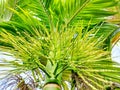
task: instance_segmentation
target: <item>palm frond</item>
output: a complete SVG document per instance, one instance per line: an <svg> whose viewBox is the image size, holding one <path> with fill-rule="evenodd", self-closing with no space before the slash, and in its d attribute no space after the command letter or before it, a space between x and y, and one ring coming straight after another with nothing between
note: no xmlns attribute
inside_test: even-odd
<svg viewBox="0 0 120 90"><path fill-rule="evenodd" d="M24 79L23 77L19 75L17 75L13 76L15 75L11 76L12 75L7 76L4 80L3 78L2 83L0 83L0 85L1 89L5 90L3 89L7 90L11 89L9 90L15 90L13 89L18 90L20 90L18 89L23 90L35 90L36 86L35 88L35 83L32 78L33 77L26 76Z"/></svg>
<svg viewBox="0 0 120 90"><path fill-rule="evenodd" d="M19 6L17 10L19 12L21 12L20 8L21 8L25 11L29 12L31 15L32 16L35 18L36 18L46 26L44 27L51 28L53 27L52 24L51 16L48 10L48 6L51 4L52 0L48 1L50 0L37 0L31 1L33 0L26 0L28 1L24 0L26 1L20 1L18 2L18 6ZM18 21L19 19L18 15L14 15L12 18L13 20Z"/></svg>
<svg viewBox="0 0 120 90"><path fill-rule="evenodd" d="M63 22L58 24L63 24L64 27L68 26L70 25L68 24L73 25L72 22L74 22L74 26L78 21L79 23L79 20L83 20L85 25L92 19L92 23L90 24L96 23L101 21L100 19L102 19L103 20L105 17L110 16L114 14L115 14L115 12L111 12L106 9L109 8L110 8L114 6L115 4L116 6L118 2L114 0L110 1L106 0L108 1L94 0L96 1L84 0L69 0L63 1L61 0L57 1L59 0L55 1L54 1L52 5L51 3L50 10L52 10L51 12L52 16L53 14L55 18L53 19L56 20L56 19L61 22ZM56 22L55 20L54 22Z"/></svg>
<svg viewBox="0 0 120 90"><path fill-rule="evenodd" d="M6 0L0 0L0 22L9 21L11 18L13 13L8 9L10 8L15 8L17 1L18 0L10 0L12 1Z"/></svg>
<svg viewBox="0 0 120 90"><path fill-rule="evenodd" d="M3 63L0 63L0 66L5 66L9 65L14 68L10 73L20 74L23 72L30 71L33 73L33 77L36 82L39 75L39 80L44 81L42 76L41 71L51 80L56 79L61 83L61 80L70 82L73 80L77 81L73 84L75 84L77 88L80 88L81 82L85 88L95 89L99 88L100 89L106 88L102 85L108 85L112 82L120 82L119 78L118 80L120 68L116 67L117 64L112 62L110 58L110 53L103 48L106 32L109 32L109 30L105 32L102 31L106 28L102 27L100 32L100 27L91 28L93 29L89 31L89 26L95 22L96 25L97 21L102 18L114 14L103 9L112 6L114 6L115 0L109 1L110 0L103 1L97 0L93 1L87 0L65 0L67 1L59 0L37 0L33 1L31 0L27 0L26 3L21 4L22 1L18 3L21 5L16 8L18 10L10 9L15 13L10 22L0 23L0 51L4 51L12 54L16 59L11 61L4 60ZM84 13L88 13L88 19L84 18ZM94 11L95 9L102 12L96 17L98 13ZM69 79L72 75L76 77ZM66 75L68 78L63 77ZM66 72L70 72L67 75ZM109 33L107 36L111 35ZM97 4L101 3L101 5ZM89 22L88 24L88 20L90 20ZM24 83L22 82L20 85ZM66 86L64 82L64 86ZM84 26L89 25L86 27Z"/></svg>

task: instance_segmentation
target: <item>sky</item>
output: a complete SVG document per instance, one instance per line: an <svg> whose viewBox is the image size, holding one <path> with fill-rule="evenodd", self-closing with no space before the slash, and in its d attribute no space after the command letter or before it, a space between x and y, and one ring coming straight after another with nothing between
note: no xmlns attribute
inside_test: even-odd
<svg viewBox="0 0 120 90"><path fill-rule="evenodd" d="M15 59L11 56L4 55L8 53L3 52L0 52L0 65L2 62L2 60L13 60ZM4 72L7 70L11 70L13 68L7 67L1 68L0 66L0 78L5 77L3 76L6 76L1 73Z"/></svg>
<svg viewBox="0 0 120 90"><path fill-rule="evenodd" d="M120 64L120 42L118 42L113 48L111 52L111 56L113 61L116 62Z"/></svg>

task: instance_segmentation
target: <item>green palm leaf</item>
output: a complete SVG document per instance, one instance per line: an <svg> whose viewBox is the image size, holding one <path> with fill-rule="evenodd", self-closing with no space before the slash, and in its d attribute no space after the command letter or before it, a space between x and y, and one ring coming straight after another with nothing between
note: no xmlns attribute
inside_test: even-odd
<svg viewBox="0 0 120 90"><path fill-rule="evenodd" d="M12 1L6 0L0 0L0 22L7 21L9 21L11 18L13 13L8 9L10 8L15 8L17 1L18 0L10 0Z"/></svg>
<svg viewBox="0 0 120 90"><path fill-rule="evenodd" d="M61 82L61 79L64 83L66 81L70 83L73 89L75 88L82 89L86 90L87 88L95 90L99 89L102 90L106 88L102 85L108 85L112 82L116 82L120 83L119 78L118 80L120 68L116 67L117 64L112 62L110 58L110 53L103 48L104 42L109 35L113 32L113 28L109 33L108 26L101 25L93 26L91 30L90 25L97 24L106 17L115 14L104 9L105 8L111 7L117 4L117 2L113 0L111 1L107 0L105 1L97 0L93 1L87 0L65 0L67 1L59 0L28 0L22 4L22 0L18 2L18 6L15 10L11 8L10 10L14 13L13 16L9 22L4 22L0 24L0 51L4 51L12 54L16 60L6 61L8 60L3 60L0 64L1 67L11 65L9 66L14 68L9 73L20 74L27 71L32 72L32 76L35 80L35 82L42 80L47 83L51 82L63 85L67 90L66 84ZM44 74L47 76L46 80L43 79ZM96 10L101 12L99 13L94 11ZM97 5L100 3L102 5ZM68 76L68 78L64 77Z"/></svg>

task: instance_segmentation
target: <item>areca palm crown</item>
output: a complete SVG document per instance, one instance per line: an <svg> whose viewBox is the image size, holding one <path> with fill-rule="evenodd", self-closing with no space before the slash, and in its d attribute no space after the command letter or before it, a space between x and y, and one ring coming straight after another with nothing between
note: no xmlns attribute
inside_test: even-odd
<svg viewBox="0 0 120 90"><path fill-rule="evenodd" d="M106 86L110 86L113 82L120 83L119 76L119 69L116 63L113 63L110 58L110 53L106 47L105 42L110 34L117 28L114 25L107 23L102 22L109 16L115 14L115 12L111 12L106 9L115 6L120 1L116 0L107 0L103 1L99 0L43 0L13 0L14 4L8 6L12 7L1 7L8 10L11 15L7 21L2 20L0 24L0 50L8 53L4 54L13 56L15 60L2 60L0 63L0 67L12 67L12 70L8 71L2 74L8 74L12 75L13 80L17 80L12 82L10 81L7 85L3 85L3 88L9 87L12 83L14 89L17 88L22 90L25 89L32 90L36 88L41 86L42 90L60 90L62 89L67 90L70 88L73 90L77 89L80 90L105 90ZM28 76L32 84L27 83L23 78L18 75L23 74ZM3 13L5 14L1 14L1 18L7 14ZM6 3L10 0L0 0L3 1L7 1L3 3Z"/></svg>

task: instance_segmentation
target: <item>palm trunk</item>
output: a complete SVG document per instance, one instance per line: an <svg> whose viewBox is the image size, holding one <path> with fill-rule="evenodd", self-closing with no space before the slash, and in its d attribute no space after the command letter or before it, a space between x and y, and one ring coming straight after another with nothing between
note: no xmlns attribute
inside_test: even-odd
<svg viewBox="0 0 120 90"><path fill-rule="evenodd" d="M43 88L43 90L62 90L60 86L61 85L59 85L55 83L50 83L46 84Z"/></svg>

